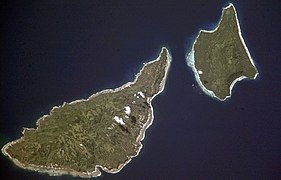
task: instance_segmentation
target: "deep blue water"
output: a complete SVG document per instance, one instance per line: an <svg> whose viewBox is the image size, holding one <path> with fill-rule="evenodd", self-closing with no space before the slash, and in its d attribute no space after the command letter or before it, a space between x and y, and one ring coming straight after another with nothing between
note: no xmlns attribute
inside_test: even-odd
<svg viewBox="0 0 281 180"><path fill-rule="evenodd" d="M96 1L49 1L1 2L1 62L1 103L0 134L1 146L7 142L19 138L22 127L34 127L36 119L45 114L54 106L89 96L93 93L106 88L117 87L133 79L143 63L156 58L162 46L168 47L173 58L166 85L165 91L154 100L155 119L152 126L147 130L144 146L139 156L135 158L120 172L114 175L104 173L99 179L281 179L281 64L280 37L281 23L280 2L252 0L232 1L237 9L243 36L260 73L258 80L239 82L234 88L232 98L224 103L214 100L202 93L200 89L191 86L196 83L192 72L185 63L185 55L191 47L200 28L213 28L220 18L222 7L227 5L228 1L208 1L202 0L165 2L167 1L136 1L108 2ZM15 167L6 157L0 156L0 175L6 179L71 179L70 175L59 178L22 170Z"/></svg>

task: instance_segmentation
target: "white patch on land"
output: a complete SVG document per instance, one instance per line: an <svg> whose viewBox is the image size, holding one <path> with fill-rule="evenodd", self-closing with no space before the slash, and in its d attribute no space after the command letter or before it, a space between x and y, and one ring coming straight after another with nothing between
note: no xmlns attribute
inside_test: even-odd
<svg viewBox="0 0 281 180"><path fill-rule="evenodd" d="M139 91L138 94L143 98L145 98L145 94L144 96L143 92Z"/></svg>
<svg viewBox="0 0 281 180"><path fill-rule="evenodd" d="M202 74L204 73L200 70L198 70L198 74Z"/></svg>
<svg viewBox="0 0 281 180"><path fill-rule="evenodd" d="M130 115L131 113L131 108L128 106L126 106L124 107L126 115Z"/></svg>
<svg viewBox="0 0 281 180"><path fill-rule="evenodd" d="M82 148L84 145L80 143L81 144L79 144Z"/></svg>
<svg viewBox="0 0 281 180"><path fill-rule="evenodd" d="M125 124L122 118L118 117L119 116L114 116L113 119L115 121L119 124L124 125L125 125Z"/></svg>

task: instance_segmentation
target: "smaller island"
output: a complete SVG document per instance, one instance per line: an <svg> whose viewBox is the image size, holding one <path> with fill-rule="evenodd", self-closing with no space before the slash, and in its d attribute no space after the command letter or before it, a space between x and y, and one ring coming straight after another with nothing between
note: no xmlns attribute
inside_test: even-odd
<svg viewBox="0 0 281 180"><path fill-rule="evenodd" d="M228 6L223 9L220 21L217 27L213 31L200 30L191 50L186 58L187 65L191 67L195 75L196 80L204 93L221 101L223 101L230 97L232 89L236 82L240 81L245 78L254 79L258 76L258 72L255 66L252 58L242 36L236 11L234 5L230 3Z"/></svg>

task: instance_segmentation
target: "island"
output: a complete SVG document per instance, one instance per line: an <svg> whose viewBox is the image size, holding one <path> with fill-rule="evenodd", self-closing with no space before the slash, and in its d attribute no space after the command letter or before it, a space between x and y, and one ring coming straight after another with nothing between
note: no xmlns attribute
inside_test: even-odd
<svg viewBox="0 0 281 180"><path fill-rule="evenodd" d="M201 30L196 38L191 51L187 54L186 59L187 65L191 67L195 75L195 78L204 93L221 101L223 101L230 97L232 89L236 82L246 78L255 80L258 75L257 69L241 34L241 31L237 15L235 8L233 4L230 4L223 9L220 21L217 27L211 31Z"/></svg>
<svg viewBox="0 0 281 180"><path fill-rule="evenodd" d="M101 170L110 173L117 173L134 157L138 155L142 147L141 141L144 139L146 130L152 123L154 118L153 113L153 108L151 102L156 95L163 91L171 61L171 57L167 48L163 47L159 56L157 59L144 64L140 71L136 76L133 82L129 82L116 89L107 89L94 94L87 99L77 100L69 103L65 103L61 106L55 106L48 115L45 115L36 121L37 128L24 128L23 135L20 139L7 143L2 149L2 153L12 160L16 165L22 168L40 172L47 173L52 176L56 176L66 174L87 178L101 176Z"/></svg>

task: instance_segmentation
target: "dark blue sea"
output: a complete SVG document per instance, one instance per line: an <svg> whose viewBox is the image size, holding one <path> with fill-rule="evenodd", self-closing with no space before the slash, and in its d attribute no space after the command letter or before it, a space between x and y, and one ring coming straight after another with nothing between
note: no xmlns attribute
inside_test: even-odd
<svg viewBox="0 0 281 180"><path fill-rule="evenodd" d="M115 179L132 179L136 180L153 179L240 179L281 179L281 33L281 3L277 0L260 1L256 0L232 0L237 10L243 36L260 74L256 81L247 80L237 83L233 90L231 99L225 102L219 102L206 95L198 88L192 70L186 65L185 56L191 48L194 40L201 28L209 30L216 26L221 15L222 7L227 5L229 1L222 0L148 1L97 1L41 0L43 1L1 1L0 17L1 21L0 61L1 85L0 146L21 136L22 127L35 127L36 120L43 115L48 113L53 106L87 97L94 93L104 89L118 87L127 82L132 81L144 62L155 59L164 45L170 50L173 59L168 76L165 91L153 101L155 116L153 124L147 131L140 155L132 160L122 171L115 175L103 173L98 179L104 180ZM74 179L70 176L54 177L23 170L1 155L0 170L1 179Z"/></svg>

